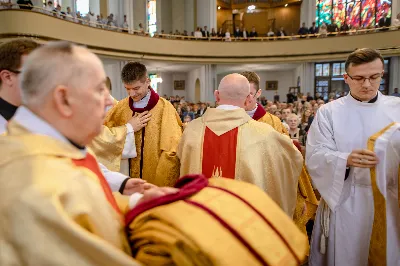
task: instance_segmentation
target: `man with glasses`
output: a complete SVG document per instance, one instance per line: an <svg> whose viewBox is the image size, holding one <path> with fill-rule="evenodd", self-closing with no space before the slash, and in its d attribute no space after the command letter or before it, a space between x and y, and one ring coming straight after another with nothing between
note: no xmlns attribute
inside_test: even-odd
<svg viewBox="0 0 400 266"><path fill-rule="evenodd" d="M344 78L350 89L350 93L346 96L324 105L319 108L308 134L306 153L306 164L314 184L319 191L323 199L319 206L313 234L310 258L310 265L330 265L363 266L368 264L368 259L370 251L376 240L371 235L374 218L374 204L373 189L371 182L370 169L375 167L379 162L377 155L373 152L367 149L367 143L369 138L393 122L400 122L400 99L396 97L386 96L379 92L380 82L384 72L384 61L381 55L373 49L364 48L357 50L350 54L346 61ZM399 228L392 227L387 234L398 234ZM390 202L395 205L398 209L398 202ZM396 192L398 184L393 184ZM386 243L383 241L381 250ZM394 243L387 243L388 247Z"/></svg>

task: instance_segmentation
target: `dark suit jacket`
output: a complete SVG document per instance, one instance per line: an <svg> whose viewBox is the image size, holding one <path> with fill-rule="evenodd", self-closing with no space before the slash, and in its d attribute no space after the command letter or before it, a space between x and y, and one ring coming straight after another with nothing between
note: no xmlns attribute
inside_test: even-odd
<svg viewBox="0 0 400 266"><path fill-rule="evenodd" d="M243 32L241 31L236 31L235 29L234 33L234 37L237 38L243 37Z"/></svg>
<svg viewBox="0 0 400 266"><path fill-rule="evenodd" d="M256 32L250 32L248 36L249 37L258 37L258 33Z"/></svg>
<svg viewBox="0 0 400 266"><path fill-rule="evenodd" d="M390 17L384 18L382 17L379 21L378 25L380 26L378 27L389 27L391 24L391 19Z"/></svg>
<svg viewBox="0 0 400 266"><path fill-rule="evenodd" d="M281 31L277 31L276 37L277 36L279 37L284 36L288 36L284 30L283 30L281 34Z"/></svg>
<svg viewBox="0 0 400 266"><path fill-rule="evenodd" d="M203 37L210 37L210 35L209 31L203 31L202 29L202 33Z"/></svg>
<svg viewBox="0 0 400 266"><path fill-rule="evenodd" d="M309 33L312 34L317 34L318 32L318 27L312 28L314 27L310 27L309 29Z"/></svg>

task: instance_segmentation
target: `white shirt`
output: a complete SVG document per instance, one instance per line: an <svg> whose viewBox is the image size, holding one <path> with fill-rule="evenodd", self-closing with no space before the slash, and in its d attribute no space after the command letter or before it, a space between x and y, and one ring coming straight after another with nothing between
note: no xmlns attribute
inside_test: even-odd
<svg viewBox="0 0 400 266"><path fill-rule="evenodd" d="M145 97L141 99L141 100L137 102L133 102L133 106L136 108L145 108L147 106L150 99L151 93L151 91L149 90Z"/></svg>
<svg viewBox="0 0 400 266"><path fill-rule="evenodd" d="M6 128L7 124L8 121L1 115L0 116L0 135L1 135L6 132Z"/></svg>
<svg viewBox="0 0 400 266"><path fill-rule="evenodd" d="M218 105L220 106L216 107L216 109L227 110L233 110L240 109L240 107L232 105Z"/></svg>
<svg viewBox="0 0 400 266"><path fill-rule="evenodd" d="M25 107L21 105L18 109L13 118L13 120L31 132L35 134L43 135L51 137L60 141L66 143L70 144L70 141L52 126ZM103 165L102 166L99 162L99 166L102 172L113 191L118 191L121 185L122 181L129 177L119 173L110 171ZM141 197L140 195L134 195L140 193L136 193L131 196L129 201L129 205L132 209L135 206ZM112 182L108 181L114 179L122 180L118 186L117 182ZM82 154L86 156L87 150L81 150Z"/></svg>
<svg viewBox="0 0 400 266"><path fill-rule="evenodd" d="M258 107L258 105L257 103L254 109L250 111L246 111L248 115L249 115L252 119Z"/></svg>

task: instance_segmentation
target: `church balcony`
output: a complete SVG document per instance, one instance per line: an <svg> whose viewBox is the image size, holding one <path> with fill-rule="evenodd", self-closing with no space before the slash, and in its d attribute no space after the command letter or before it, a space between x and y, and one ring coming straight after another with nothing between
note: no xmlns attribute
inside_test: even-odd
<svg viewBox="0 0 400 266"><path fill-rule="evenodd" d="M225 42L220 39L196 39L189 37L165 35L159 38L121 32L117 30L108 30L79 24L42 13L15 9L16 10L0 10L0 42L11 39L23 37L33 38L40 42L45 42L55 40L65 40L86 46L99 55L116 58L133 59L164 60L169 61L199 63L260 63L291 62L313 62L323 60L343 60L351 52L357 48L366 47L378 49L385 56L400 56L400 30L391 29L386 31L372 30L362 30L349 35L343 35L321 38L317 37L311 38L285 37L280 39L264 37L237 41L232 37L232 42Z"/></svg>

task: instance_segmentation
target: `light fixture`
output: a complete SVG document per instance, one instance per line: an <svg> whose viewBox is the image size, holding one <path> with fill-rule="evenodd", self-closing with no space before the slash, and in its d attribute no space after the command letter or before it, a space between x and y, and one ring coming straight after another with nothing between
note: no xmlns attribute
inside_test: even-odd
<svg viewBox="0 0 400 266"><path fill-rule="evenodd" d="M289 6L287 5L289 4L285 4L285 7Z"/></svg>
<svg viewBox="0 0 400 266"><path fill-rule="evenodd" d="M254 5L250 5L250 7L249 5L247 9L250 11L255 10L256 6Z"/></svg>
<svg viewBox="0 0 400 266"><path fill-rule="evenodd" d="M221 8L221 6L218 6L217 9L220 10Z"/></svg>

